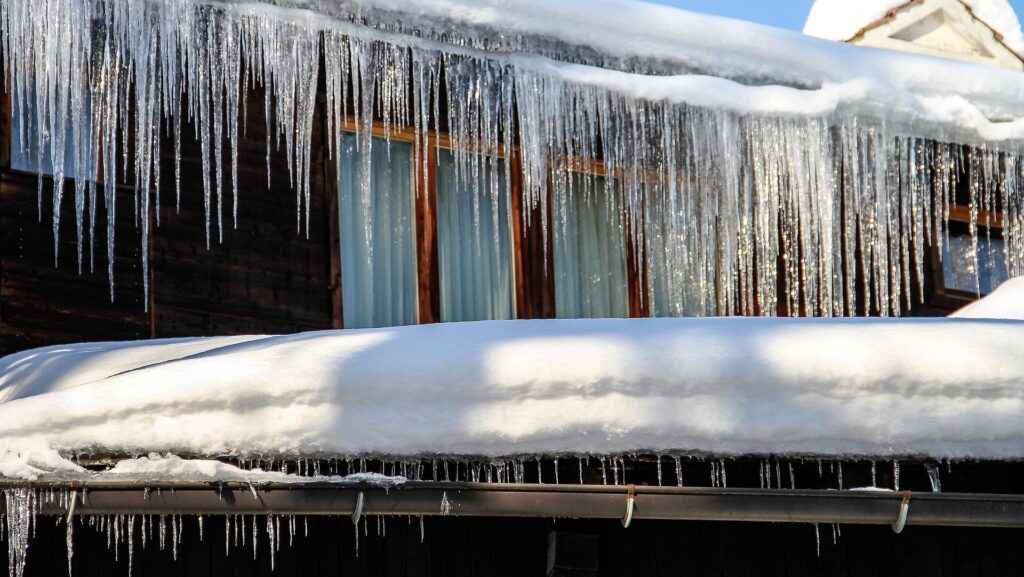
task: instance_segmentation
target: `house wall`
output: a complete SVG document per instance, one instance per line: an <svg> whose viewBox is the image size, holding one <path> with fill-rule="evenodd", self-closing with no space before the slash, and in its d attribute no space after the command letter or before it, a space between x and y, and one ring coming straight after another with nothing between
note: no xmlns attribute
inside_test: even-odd
<svg viewBox="0 0 1024 577"><path fill-rule="evenodd" d="M144 549L139 542L141 527L137 524L131 573L128 569L129 552L125 543L109 549L106 534L76 524L74 535L73 576L278 576L304 575L381 576L478 576L545 577L549 534L553 531L581 533L597 537L597 572L559 573L565 575L613 577L696 576L746 577L759 576L868 576L991 577L1018 575L1024 559L1024 530L909 527L898 536L887 526L841 526L834 536L832 525L647 521L636 521L626 530L616 521L582 521L545 519L425 518L422 535L418 518L389 517L381 528L376 517L367 519L366 534L360 533L357 545L352 522L346 518L309 518L307 538L301 517L297 521L298 534L290 545L285 519L281 520L280 548L274 555L275 570L271 569L269 543L262 518L255 560L251 538L226 553L224 518L206 517L202 542L195 517L183 518L184 529L175 561L168 528L166 549L160 550L154 535ZM26 577L68 575L64 524L43 518L30 549Z"/></svg>
<svg viewBox="0 0 1024 577"><path fill-rule="evenodd" d="M158 224L151 216L149 250L149 298L144 301L140 227L134 215L134 190L124 182L118 190L114 273L115 293L111 303L106 266L105 207L100 199L91 268L87 245L84 271L77 271L73 185L67 182L63 195L59 263L53 266L51 178L9 169L11 105L7 96L0 107L0 354L68 342L257 333L287 333L343 326L333 161L326 158L324 105L321 98L314 127L309 231L296 229L296 195L290 183L284 150L272 148L269 190L267 185L265 120L262 92L250 91L247 124L239 142L239 201L237 229L232 225L230 166L224 166L223 238L219 240L215 223L209 248L206 244L200 147L190 126L182 129L181 204L176 203L173 141L166 134L161 145L161 189ZM555 315L551 228L543 229L539 212L535 209L524 226L518 188L518 159L512 150L513 224L516 310L518 318L550 318ZM420 322L439 320L436 240L421 232L419 246ZM941 273L925 275L925 303L915 303L909 314L927 315L946 314L970 300L970 295L941 295ZM636 264L641 257L628 245L630 316L649 315ZM432 215L421 207L417 212L417 229L430 231ZM431 202L429 184L421 184L420 205ZM776 313L787 314L783 297Z"/></svg>

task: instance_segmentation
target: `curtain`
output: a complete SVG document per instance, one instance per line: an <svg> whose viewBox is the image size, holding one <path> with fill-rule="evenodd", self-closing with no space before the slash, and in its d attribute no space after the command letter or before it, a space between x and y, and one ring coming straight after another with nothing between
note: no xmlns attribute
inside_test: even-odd
<svg viewBox="0 0 1024 577"><path fill-rule="evenodd" d="M442 149L438 154L436 188L441 314L442 321L500 320L514 318L509 198L503 164L483 157L469 158L457 164L453 152Z"/></svg>
<svg viewBox="0 0 1024 577"><path fill-rule="evenodd" d="M373 138L370 153L369 194L365 194L361 186L363 170L362 155L356 135L345 132L341 139L338 161L339 186L338 201L344 327L349 328L381 327L414 324L417 320L417 271L415 255L413 157L413 147L410 143Z"/></svg>
<svg viewBox="0 0 1024 577"><path fill-rule="evenodd" d="M624 220L625 216L620 190L605 178L574 174L571 178L567 196L555 204L554 245L554 258L556 313L559 318L599 318L628 316L628 295Z"/></svg>
<svg viewBox="0 0 1024 577"><path fill-rule="evenodd" d="M977 268L975 264L975 254L971 237L966 234L950 234L942 247L942 257L945 288L972 293L979 292L983 294L990 293L1008 278L1005 255L1005 245L1003 239L995 236L987 237L983 229L977 234Z"/></svg>
<svg viewBox="0 0 1024 577"><path fill-rule="evenodd" d="M38 125L36 114L37 103L34 93L29 94L23 103L18 90L11 90L12 111L10 165L12 169L52 175L55 171L51 149L54 145L50 136L45 135ZM72 122L70 116L65 120L64 133L63 173L65 178L74 178L78 176L75 142L81 139L85 147L83 153L87 159L90 155L91 143L89 139L91 127L91 117L87 99L82 109L83 122L79 128ZM94 178L95 174L82 174L86 178ZM23 127L23 113L25 122Z"/></svg>

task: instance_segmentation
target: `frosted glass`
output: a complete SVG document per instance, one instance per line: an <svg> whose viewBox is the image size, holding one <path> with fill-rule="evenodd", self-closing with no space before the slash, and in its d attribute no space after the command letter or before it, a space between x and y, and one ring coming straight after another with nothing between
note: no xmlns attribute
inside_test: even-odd
<svg viewBox="0 0 1024 577"><path fill-rule="evenodd" d="M500 320L514 318L514 307L509 202L503 164L480 158L478 174L461 176L457 171L454 156L449 150L441 150L438 155L437 178L437 213L441 314L442 321Z"/></svg>
<svg viewBox="0 0 1024 577"><path fill-rule="evenodd" d="M970 235L949 235L949 242L943 244L942 255L945 288L973 293L980 290L981 294L990 293L1008 277L1004 253L1005 247L1003 239L993 237L988 239L982 231L977 237L977 267L973 255L973 248Z"/></svg>
<svg viewBox="0 0 1024 577"><path fill-rule="evenodd" d="M358 140L355 135L346 133L341 138L338 163L339 185L338 193L339 225L344 327L349 328L382 327L415 324L417 320L417 271L415 254L414 197L412 162L413 147L410 143L373 138L371 146L370 177L370 193L367 199L361 190L362 163Z"/></svg>
<svg viewBox="0 0 1024 577"><path fill-rule="evenodd" d="M35 98L31 96L22 103L17 90L12 92L12 113L10 161L12 169L47 174L54 174L51 138L40 130L37 119ZM74 142L78 138L69 117L65 123L65 141L63 149L63 170L65 178L74 178L78 176ZM83 133L90 131L88 106L82 111L86 121L82 127ZM86 178L94 178L96 175L81 175ZM87 157L91 152L85 150Z"/></svg>
<svg viewBox="0 0 1024 577"><path fill-rule="evenodd" d="M554 258L556 313L559 318L603 318L628 316L628 289L626 271L626 253L623 205L620 192L604 178L574 174L570 186L570 193L563 205L557 208L554 230Z"/></svg>

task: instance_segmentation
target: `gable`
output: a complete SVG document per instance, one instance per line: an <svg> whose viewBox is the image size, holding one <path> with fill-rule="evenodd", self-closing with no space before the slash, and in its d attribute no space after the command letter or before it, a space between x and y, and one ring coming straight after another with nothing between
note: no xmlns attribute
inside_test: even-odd
<svg viewBox="0 0 1024 577"><path fill-rule="evenodd" d="M895 50L914 52L987 64L1014 69L1024 69L1024 61L1001 41L1001 37L988 25L976 17L969 7L960 0L917 0L893 11L887 17L864 28L850 41L857 44Z"/></svg>

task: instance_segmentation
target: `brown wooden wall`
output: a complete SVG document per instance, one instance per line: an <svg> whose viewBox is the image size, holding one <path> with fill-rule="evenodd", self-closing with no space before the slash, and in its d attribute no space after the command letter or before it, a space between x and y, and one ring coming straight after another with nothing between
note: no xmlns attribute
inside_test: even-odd
<svg viewBox="0 0 1024 577"><path fill-rule="evenodd" d="M552 531L578 532L598 537L598 572L576 574L582 577L805 577L816 576L871 577L989 577L1018 576L1024 563L1024 531L1017 529L959 529L910 526L898 536L887 526L842 526L833 543L833 527L826 525L792 524L636 521L626 530L616 521L479 518L426 518L422 538L418 518L389 517L380 535L376 518L367 518L368 535L359 534L358 555L352 522L346 518L309 518L309 537L305 536L301 517L293 544L283 534L272 571L264 521L260 519L258 552L253 560L250 519L246 546L232 547L226 556L224 518L204 518L204 538L200 542L196 517L186 517L176 560L169 544L161 551L154 539L141 548L138 525L130 575L128 569L128 550L125 544L108 550L106 536L89 527L75 526L74 577L236 576L318 576L545 577L548 535ZM43 517L31 545L26 577L68 575L64 523Z"/></svg>
<svg viewBox="0 0 1024 577"><path fill-rule="evenodd" d="M230 168L225 161L223 242L218 242L214 224L210 249L206 249L200 148L191 127L183 128L180 211L176 205L173 141L166 137L162 143L160 225L151 220L149 303L142 302L141 232L135 221L133 190L125 185L118 193L114 299L111 303L108 286L104 205L99 201L94 256L95 270L77 273L73 187L67 183L63 201L59 266L53 264L51 178L42 177L43 202L37 203L38 175L0 169L0 355L39 346L70 342L251 333L284 333L331 328L333 315L329 202L323 155L317 155L312 172L312 210L308 235L295 229L296 199L290 184L284 154L276 150L272 155L270 191L267 187L265 124L261 93L252 93L245 136L240 138L238 229L232 228ZM5 102L0 115L0 165L9 166L9 105ZM322 139L321 123L316 124L315 143ZM42 212L37 219L37 204L41 204Z"/></svg>
<svg viewBox="0 0 1024 577"><path fill-rule="evenodd" d="M256 333L286 333L342 326L334 187L334 166L325 158L323 102L319 104L314 130L310 228L308 232L296 230L296 201L282 150L272 150L270 190L267 186L265 118L262 93L249 93L247 124L239 146L239 190L238 229L232 228L231 172L226 153L224 167L223 242L219 242L215 225L209 250L205 244L201 151L191 126L182 131L181 207L176 206L173 141L165 136L161 146L161 194L158 227L152 218L150 232L150 297L143 303L140 233L133 211L133 190L125 185L119 190L116 226L115 299L111 302L107 287L104 205L99 204L94 252L95 269L77 273L73 187L67 183L63 202L59 266L54 268L51 225L51 179L42 178L42 203L38 201L39 180L36 175L9 170L10 99L0 101L0 355L51 344L85 341ZM517 309L519 318L551 318L555 310L550 236L545 240L538 210L530 215L531 226L523 228L517 169L512 171L513 227ZM421 322L438 321L436 239L423 231L431 231L431 183L420 181L417 214ZM944 315L970 301L970 296L941 294L941 270L925 278L926 303L914 306L911 315ZM634 264L639 257L630 250L630 315L648 315ZM513 167L519 166L516 152L512 152ZM778 314L788 314L782 302ZM414 137L396 132L394 138Z"/></svg>

